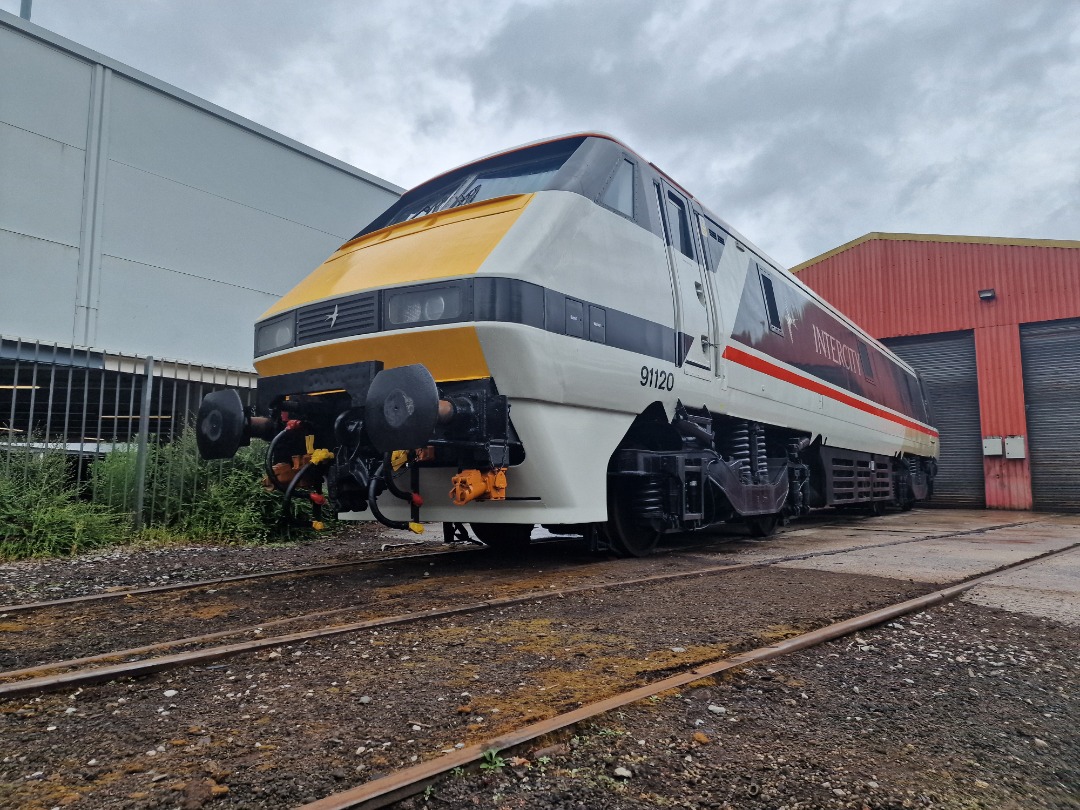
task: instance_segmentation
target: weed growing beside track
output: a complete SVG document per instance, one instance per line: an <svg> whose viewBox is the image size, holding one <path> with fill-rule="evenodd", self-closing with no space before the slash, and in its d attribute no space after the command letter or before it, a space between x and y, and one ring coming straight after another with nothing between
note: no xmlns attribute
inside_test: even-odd
<svg viewBox="0 0 1080 810"><path fill-rule="evenodd" d="M29 557L73 555L125 540L128 533L121 514L108 506L83 500L67 480L67 470L64 456L47 454L12 460L10 452L0 465L0 559L16 559Z"/></svg>
<svg viewBox="0 0 1080 810"><path fill-rule="evenodd" d="M186 430L173 441L148 445L142 530L134 531L137 455L134 445L117 445L90 464L86 478L75 475L66 453L45 443L8 444L0 450L0 560L69 556L117 544L146 543L153 545L198 542L258 543L277 542L309 535L312 530L280 521L280 497L260 486L266 443L254 442L227 461L203 461L197 453L194 430Z"/></svg>

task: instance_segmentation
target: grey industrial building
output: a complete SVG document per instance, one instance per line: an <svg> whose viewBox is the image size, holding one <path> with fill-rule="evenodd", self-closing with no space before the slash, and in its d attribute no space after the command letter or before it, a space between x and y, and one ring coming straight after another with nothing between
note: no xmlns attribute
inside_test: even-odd
<svg viewBox="0 0 1080 810"><path fill-rule="evenodd" d="M252 324L262 312L400 194L400 188L10 14L0 13L0 428L54 434L62 416L68 441L118 432L109 419L132 419L136 388L124 388L122 375L138 375L148 354L158 358L153 376L160 381L252 384ZM156 395L177 397L176 390L158 385Z"/></svg>

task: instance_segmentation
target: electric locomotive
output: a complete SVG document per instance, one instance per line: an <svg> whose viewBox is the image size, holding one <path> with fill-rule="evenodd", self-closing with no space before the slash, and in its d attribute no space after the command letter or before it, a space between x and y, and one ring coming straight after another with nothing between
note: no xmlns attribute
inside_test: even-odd
<svg viewBox="0 0 1080 810"><path fill-rule="evenodd" d="M820 507L907 508L931 495L938 447L921 381L912 369L771 259L659 169L609 135L587 133L554 138L505 151L449 171L407 192L272 307L255 325L256 408L245 410L237 391L218 391L204 399L196 424L203 457L228 458L253 436L270 440L266 484L332 509L345 519L377 519L390 526L421 531L421 520L470 527L488 544L523 545L537 523L558 534L586 532L596 543L630 555L647 555L663 534L741 520L758 536L770 534L779 522Z"/></svg>

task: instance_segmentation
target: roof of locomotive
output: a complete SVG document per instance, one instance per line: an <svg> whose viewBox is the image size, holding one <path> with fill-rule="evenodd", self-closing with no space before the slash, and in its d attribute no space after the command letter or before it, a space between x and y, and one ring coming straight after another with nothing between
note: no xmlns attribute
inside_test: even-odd
<svg viewBox="0 0 1080 810"><path fill-rule="evenodd" d="M492 153L476 159L468 161L431 177L406 191L405 196L412 191L428 185L448 176L491 160L501 158L530 149L573 139L600 139L610 141L629 154L635 157L665 179L668 183L693 200L719 225L743 244L753 250L758 256L777 269L784 269L781 265L706 205L697 197L665 171L615 136L601 131L590 131L586 130L542 138Z"/></svg>
<svg viewBox="0 0 1080 810"><path fill-rule="evenodd" d="M914 369L804 283L793 273L775 260L714 212L668 173L614 136L600 131L579 131L536 140L495 152L459 165L432 177L408 190L401 198L406 197L413 191L433 183L443 178L491 160L502 158L515 153L576 138L583 143L589 139L601 139L611 142L659 175L669 184L694 201L712 220L762 261L784 274L786 278L804 291L834 315L854 329L866 340L912 374L917 374ZM364 234L371 223L356 235ZM384 215L396 206L392 206L372 223Z"/></svg>

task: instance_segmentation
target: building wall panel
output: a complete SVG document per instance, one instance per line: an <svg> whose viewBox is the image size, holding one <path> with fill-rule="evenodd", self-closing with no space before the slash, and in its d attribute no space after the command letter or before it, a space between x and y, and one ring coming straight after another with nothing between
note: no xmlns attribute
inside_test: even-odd
<svg viewBox="0 0 1080 810"><path fill-rule="evenodd" d="M321 231L160 176L110 161L105 182L105 216L102 226L102 250L105 255L224 283L237 296L248 290L283 295L337 247L338 238ZM235 316L255 318L264 310L252 313L252 306L244 306ZM98 302L105 312L111 312L107 297ZM220 295L225 288L215 288Z"/></svg>
<svg viewBox="0 0 1080 810"><path fill-rule="evenodd" d="M0 122L0 229L19 234L27 235L73 247L79 244L82 213L85 153L82 149Z"/></svg>
<svg viewBox="0 0 1080 810"><path fill-rule="evenodd" d="M156 357L175 358L177 346L184 346L190 357L222 357L224 345L230 357L251 357L253 334L252 322L238 316L235 290L224 283L197 278L165 269L106 256L102 262L100 298L107 303L111 316L98 319L97 342L103 346L130 344L133 335L139 336L140 351ZM253 293L248 296L256 309L265 310L277 297L263 293ZM189 302L178 311L177 301Z"/></svg>
<svg viewBox="0 0 1080 810"><path fill-rule="evenodd" d="M1001 325L975 330L977 364L980 383L979 394L982 405L982 425L984 433L996 435L1023 434L1026 429L1025 402L1023 395L1023 379L1019 329L1016 324Z"/></svg>
<svg viewBox="0 0 1080 810"><path fill-rule="evenodd" d="M11 232L0 229L0 280L4 284L0 296L0 328L5 335L24 336L47 333L51 341L71 344L73 331L75 284L79 255L77 248Z"/></svg>
<svg viewBox="0 0 1080 810"><path fill-rule="evenodd" d="M4 69L0 71L0 118L8 124L70 146L85 148L88 128L89 100L93 65L55 48L46 47L14 30L0 25L0 52Z"/></svg>
<svg viewBox="0 0 1080 810"><path fill-rule="evenodd" d="M859 324L878 337L915 335L1074 317L1080 307L1080 242L1073 247L1042 246L1033 240L1014 240L1011 244L907 240L890 237L867 240L833 256L795 268L800 279L842 309ZM988 302L979 301L978 292L984 289L995 289L996 299Z"/></svg>
<svg viewBox="0 0 1080 810"><path fill-rule="evenodd" d="M983 436L1027 436L1027 427L1019 329L1015 323L976 329L974 333L977 363L980 411ZM1009 459L1003 456L987 456L983 458L987 507L1007 509L1029 509L1033 506L1029 459Z"/></svg>
<svg viewBox="0 0 1080 810"><path fill-rule="evenodd" d="M99 350L250 369L253 322L262 312L400 194L399 188L0 10L0 250L0 268L8 285L0 299L3 332L25 339L86 345Z"/></svg>
<svg viewBox="0 0 1080 810"><path fill-rule="evenodd" d="M383 210L398 196L327 164L322 164L174 97L167 96L121 76L114 76L110 93L110 160L198 189L267 214L320 230L339 244Z"/></svg>

